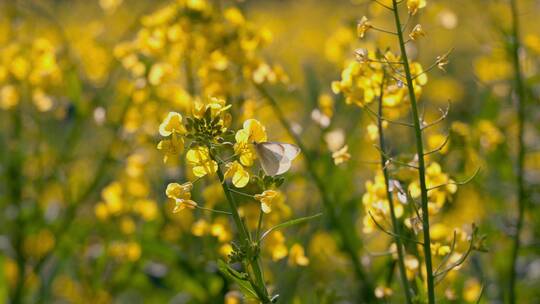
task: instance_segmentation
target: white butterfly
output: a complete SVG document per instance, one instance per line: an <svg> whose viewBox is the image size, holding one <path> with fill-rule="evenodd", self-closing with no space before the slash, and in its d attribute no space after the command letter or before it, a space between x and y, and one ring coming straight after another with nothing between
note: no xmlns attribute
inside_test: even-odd
<svg viewBox="0 0 540 304"><path fill-rule="evenodd" d="M286 172L290 169L292 161L297 157L300 152L300 148L292 144L276 142L262 142L260 143L254 143L255 149L263 169L267 175L271 176L280 175Z"/></svg>

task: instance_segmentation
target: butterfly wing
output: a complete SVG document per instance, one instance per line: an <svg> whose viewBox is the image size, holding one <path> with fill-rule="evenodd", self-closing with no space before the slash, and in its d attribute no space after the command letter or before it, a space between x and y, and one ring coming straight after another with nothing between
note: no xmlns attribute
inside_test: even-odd
<svg viewBox="0 0 540 304"><path fill-rule="evenodd" d="M294 160L297 156L299 154L300 150L297 146L291 144L283 143L278 143L283 147L284 153L282 159L281 159L279 164L279 168L276 174L276 175L280 175L288 171L290 168L292 164L292 160Z"/></svg>
<svg viewBox="0 0 540 304"><path fill-rule="evenodd" d="M291 161L295 159L298 155L300 152L300 148L297 146L292 144L284 143L279 143L284 149L284 153L285 157Z"/></svg>
<svg viewBox="0 0 540 304"><path fill-rule="evenodd" d="M300 150L297 146L290 144L275 142L263 142L255 144L256 150L260 160L261 165L266 174L270 176L280 175L286 172L290 169L292 160L299 154Z"/></svg>
<svg viewBox="0 0 540 304"><path fill-rule="evenodd" d="M279 170L279 165L281 161L282 156L284 152L280 146L271 145L265 142L266 143L255 143L255 149L257 154L261 165L266 174L267 175L272 176L276 175Z"/></svg>

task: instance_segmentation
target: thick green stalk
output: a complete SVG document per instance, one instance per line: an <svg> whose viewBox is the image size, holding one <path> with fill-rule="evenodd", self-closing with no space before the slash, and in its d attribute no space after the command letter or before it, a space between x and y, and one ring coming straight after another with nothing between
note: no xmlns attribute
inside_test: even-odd
<svg viewBox="0 0 540 304"><path fill-rule="evenodd" d="M394 239L398 256L398 265L403 288L406 300L406 303L411 304L412 300L411 291L407 277L404 261L403 245L400 238L400 231L399 224L396 217L392 193L390 190L389 174L387 166L386 148L383 127L383 108L384 78L381 87L378 109L378 117L379 143L381 151L380 155L381 161L381 166L384 178L386 193L389 206L394 235Z"/></svg>
<svg viewBox="0 0 540 304"><path fill-rule="evenodd" d="M251 236L247 228L241 218L238 212L238 207L226 181L223 173L220 167L218 167L217 174L228 202L233 219L240 235L240 243L246 248L251 248L252 244ZM271 303L264 281L264 277L262 272L262 268L260 264L260 258L258 254L253 259L244 263L247 272L251 282L259 298L264 304ZM255 283L252 278L248 266L250 266L255 277ZM214 156L211 158L215 160Z"/></svg>
<svg viewBox="0 0 540 304"><path fill-rule="evenodd" d="M313 164L315 163L299 136L293 131L283 112L279 107L277 103L271 95L261 85L254 85L260 94L266 99L273 109L281 124L294 141L297 146L302 150L307 170L319 192L321 196L323 204L328 213L331 225L341 235L343 244L342 248L349 256L352 262L355 273L358 278L361 282L361 295L369 302L375 302L374 291L371 281L365 273L358 257L357 246L358 241L354 232L347 228L345 224L338 216L337 212L323 181L318 175Z"/></svg>
<svg viewBox="0 0 540 304"><path fill-rule="evenodd" d="M414 90L413 77L411 73L400 20L398 5L397 0L392 0L395 23L406 79L411 106L414 129L418 159L418 169L420 185L423 232L424 237L423 244L426 272L428 303L435 303L435 290L431 251L430 244L431 246L428 204L428 192L426 184L425 166L422 131L420 123L416 97Z"/></svg>
<svg viewBox="0 0 540 304"><path fill-rule="evenodd" d="M510 0L512 20L512 38L511 55L514 68L515 89L517 105L518 135L518 153L516 178L518 211L517 221L511 256L511 263L509 277L509 303L516 303L516 265L520 247L520 234L523 226L525 206L525 187L524 174L525 152L524 134L525 112L526 95L525 90L519 57L519 50L521 45L520 40L518 9L516 0Z"/></svg>

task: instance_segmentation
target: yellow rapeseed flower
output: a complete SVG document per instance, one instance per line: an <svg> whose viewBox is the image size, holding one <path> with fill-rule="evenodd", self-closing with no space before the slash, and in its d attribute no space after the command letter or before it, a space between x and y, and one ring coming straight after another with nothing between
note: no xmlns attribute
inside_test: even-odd
<svg viewBox="0 0 540 304"><path fill-rule="evenodd" d="M53 106L53 101L51 97L47 95L41 89L37 89L33 92L32 97L33 103L34 103L37 109L41 112L45 112L50 110Z"/></svg>
<svg viewBox="0 0 540 304"><path fill-rule="evenodd" d="M210 158L210 153L208 148L203 146L198 146L191 149L187 152L186 157L187 163L192 166L193 174L197 177L202 177L208 174L214 173L218 170L218 165L215 161Z"/></svg>
<svg viewBox="0 0 540 304"><path fill-rule="evenodd" d="M425 31L423 30L421 25L419 24L417 24L413 29L409 35L410 39L413 40L417 40L422 37L425 37L426 35Z"/></svg>
<svg viewBox="0 0 540 304"><path fill-rule="evenodd" d="M248 183L250 178L249 173L249 172L245 170L243 166L237 161L235 161L231 163L226 164L227 170L224 174L225 178L232 178L232 182L234 186L238 188L242 188L246 186Z"/></svg>
<svg viewBox="0 0 540 304"><path fill-rule="evenodd" d="M231 107L231 104L227 105L225 100L215 97L211 97L213 98L206 99L202 101L200 100L195 100L193 109L192 114L197 118L201 119L209 108L211 112L211 117L214 118L221 114L227 110Z"/></svg>
<svg viewBox="0 0 540 304"><path fill-rule="evenodd" d="M175 199L190 199L191 197L191 191L193 187L193 185L191 182L187 182L181 185L177 183L169 183L167 186L166 191L166 195L168 198Z"/></svg>
<svg viewBox="0 0 540 304"><path fill-rule="evenodd" d="M160 141L157 146L157 149L165 153L163 160L165 162L166 162L172 157L174 157L180 154L184 148L184 141L182 137L178 137L173 135L170 139L165 139Z"/></svg>
<svg viewBox="0 0 540 304"><path fill-rule="evenodd" d="M193 209L197 206L197 203L191 200L191 190L193 186L191 182L188 182L181 185L177 183L171 183L167 185L166 192L166 196L174 200L176 204L173 210L173 213L176 213L186 208Z"/></svg>
<svg viewBox="0 0 540 304"><path fill-rule="evenodd" d="M334 152L333 152L332 156L335 165L339 165L346 162L350 160L351 156L348 152L348 145L345 145L340 149Z"/></svg>
<svg viewBox="0 0 540 304"><path fill-rule="evenodd" d="M238 130L235 136L236 143L234 146L235 153L239 155L239 159L241 164L248 167L253 165L253 163L257 156L252 143L257 142L263 142L267 141L267 136L265 127L258 121L254 119L249 119L244 122L242 129Z"/></svg>
<svg viewBox="0 0 540 304"><path fill-rule="evenodd" d="M182 115L176 112L169 112L167 116L160 125L159 127L159 131L160 135L166 137L176 133L180 134L184 134L186 132L185 128L182 123Z"/></svg>
<svg viewBox="0 0 540 304"><path fill-rule="evenodd" d="M229 226L228 219L224 217L217 217L210 227L210 234L215 237L220 241L218 242L227 242L231 240L232 238L232 234Z"/></svg>
<svg viewBox="0 0 540 304"><path fill-rule="evenodd" d="M191 230L192 234L196 236L201 237L207 234L209 230L210 226L207 221L203 219L199 219L192 225Z"/></svg>
<svg viewBox="0 0 540 304"><path fill-rule="evenodd" d="M376 297L380 299L388 298L392 296L393 295L393 291L391 288L384 286L377 286L374 292Z"/></svg>
<svg viewBox="0 0 540 304"><path fill-rule="evenodd" d="M243 124L243 128L237 131L235 138L237 142L248 143L259 142L263 142L267 141L267 136L265 127L256 119L247 119Z"/></svg>
<svg viewBox="0 0 540 304"><path fill-rule="evenodd" d="M407 5L408 11L410 15L415 15L419 9L423 8L427 5L427 1L425 0L407 0Z"/></svg>
<svg viewBox="0 0 540 304"><path fill-rule="evenodd" d="M148 80L150 84L156 86L162 83L165 78L169 75L171 74L173 69L171 65L167 63L155 63L150 69L148 76Z"/></svg>
<svg viewBox="0 0 540 304"><path fill-rule="evenodd" d="M289 261L288 261L290 265L306 266L309 265L309 260L310 259L305 256L304 248L299 244L295 244L290 248L289 253Z"/></svg>
<svg viewBox="0 0 540 304"><path fill-rule="evenodd" d="M273 190L265 190L262 194L257 194L253 197L261 203L261 210L265 213L269 213L272 211L271 208L273 200L277 197L278 193L277 191Z"/></svg>
<svg viewBox="0 0 540 304"><path fill-rule="evenodd" d="M411 255L407 255L406 257L405 255L404 263L405 265L407 278L410 280L414 279L415 276L419 269L420 265L419 261L418 260L415 256Z"/></svg>
<svg viewBox="0 0 540 304"><path fill-rule="evenodd" d="M101 195L106 204L107 208L109 214L119 214L124 209L125 205L123 197L123 190L122 185L118 182L113 182L107 186L102 190Z"/></svg>
<svg viewBox="0 0 540 304"><path fill-rule="evenodd" d="M223 13L225 19L235 25L239 26L243 25L246 21L242 13L238 8L232 7L231 8L227 8Z"/></svg>
<svg viewBox="0 0 540 304"><path fill-rule="evenodd" d="M285 237L281 231L274 231L265 239L266 249L270 252L272 260L275 261L279 260L287 256L288 252L287 246L285 244Z"/></svg>
<svg viewBox="0 0 540 304"><path fill-rule="evenodd" d="M390 215L390 205L387 196L384 175L379 171L375 176L373 180L368 180L365 184L366 191L362 197L362 203L366 212L363 221L363 231L367 234L374 232L377 227L375 221L378 223L383 223ZM405 210L402 202L398 199L399 197L395 194L393 202L396 217L401 218L403 215Z"/></svg>
<svg viewBox="0 0 540 304"><path fill-rule="evenodd" d="M457 191L457 187L454 182L446 173L442 172L441 166L437 163L433 161L426 169L426 185L429 190L429 188L438 187L428 192L430 213L437 213L443 206L451 195ZM419 182L416 180L409 184L408 188L410 195L414 198L420 197L421 193Z"/></svg>
<svg viewBox="0 0 540 304"><path fill-rule="evenodd" d="M19 103L19 98L20 100L19 94L16 88L12 85L6 85L0 89L0 108L6 110L10 109L14 107Z"/></svg>
<svg viewBox="0 0 540 304"><path fill-rule="evenodd" d="M504 142L505 138L504 134L489 120L480 120L478 123L478 131L480 134L480 143L487 151L491 151L495 149L498 145Z"/></svg>
<svg viewBox="0 0 540 304"><path fill-rule="evenodd" d="M224 303L227 304L239 304L243 303L243 298L242 294L238 291L234 291L236 290L232 291L229 291L225 296Z"/></svg>
<svg viewBox="0 0 540 304"><path fill-rule="evenodd" d="M478 280L474 278L469 278L465 283L465 285L463 291L463 299L467 302L471 303L478 302L478 300L481 294L482 290L482 286Z"/></svg>
<svg viewBox="0 0 540 304"><path fill-rule="evenodd" d="M366 16L363 16L357 25L357 36L360 38L364 38L366 32L373 27L370 22Z"/></svg>

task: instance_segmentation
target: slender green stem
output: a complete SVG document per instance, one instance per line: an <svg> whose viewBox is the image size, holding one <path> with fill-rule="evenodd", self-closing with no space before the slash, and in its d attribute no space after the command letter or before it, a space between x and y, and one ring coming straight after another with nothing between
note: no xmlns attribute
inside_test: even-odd
<svg viewBox="0 0 540 304"><path fill-rule="evenodd" d="M259 215L257 227L256 234L256 238L255 238L258 243L260 239L260 234L262 227L262 225L264 213L261 208L259 211Z"/></svg>
<svg viewBox="0 0 540 304"><path fill-rule="evenodd" d="M525 201L525 187L524 174L525 154L524 131L526 95L525 90L519 57L520 41L520 35L517 0L510 0L512 20L512 36L511 55L514 68L515 89L517 105L518 135L518 151L516 179L517 187L517 193L518 213L515 234L513 240L509 278L509 303L516 303L516 265L520 247L520 236L524 221Z"/></svg>
<svg viewBox="0 0 540 304"><path fill-rule="evenodd" d="M220 181L222 185L223 190L230 207L233 219L240 235L241 241L240 239L241 244L248 245L251 240L249 233L247 229L242 221L238 212L238 207L235 200L231 194L233 192L229 188L228 184L225 180L224 175L220 167L218 167L217 174ZM211 158L215 159L214 157Z"/></svg>
<svg viewBox="0 0 540 304"><path fill-rule="evenodd" d="M415 134L416 147L418 158L418 169L420 185L423 232L424 237L423 244L426 272L428 303L435 303L435 290L432 266L431 246L428 204L428 192L426 184L425 165L423 143L422 130L420 124L419 116L416 97L414 90L413 76L411 72L401 25L397 0L392 0L393 6L393 11L397 33L406 79L410 101Z"/></svg>
<svg viewBox="0 0 540 304"><path fill-rule="evenodd" d="M259 289L262 293L259 300L261 300L264 304L271 303L270 298L269 300L268 292L266 288L263 271L262 270L262 265L261 260L259 256L259 254L257 254L254 258L254 259L250 261L251 267L254 273Z"/></svg>
<svg viewBox="0 0 540 304"><path fill-rule="evenodd" d="M385 152L386 148L383 127L383 105L384 83L384 77L381 86L378 108L378 118L379 142L382 153L380 153L382 173L383 173L388 203L390 208L390 212L393 229L395 234L394 239L398 256L398 266L406 300L408 304L412 303L411 291L407 277L404 261L403 243L400 237L400 231L399 224L396 217L394 204L393 201L393 196L389 186L389 174L387 166L387 160Z"/></svg>
<svg viewBox="0 0 540 304"><path fill-rule="evenodd" d="M239 191L235 190L236 189L229 188L229 191L242 196L251 198L252 200L254 197L254 195L253 195Z"/></svg>
<svg viewBox="0 0 540 304"><path fill-rule="evenodd" d="M16 255L16 261L18 273L15 287L11 302L17 304L23 302L25 280L26 278L26 258L24 252L24 241L25 221L23 217L22 194L22 180L21 169L23 162L23 156L21 146L22 141L21 137L22 129L22 104L19 104L13 111L13 137L14 147L10 155L10 161L8 165L8 183L11 203L18 208L18 213L15 222L16 223L14 239L14 247Z"/></svg>
<svg viewBox="0 0 540 304"><path fill-rule="evenodd" d="M361 283L361 294L366 301L373 302L377 301L374 295L374 289L370 280L364 271L358 256L358 239L353 229L348 229L345 222L339 218L333 202L331 201L329 193L323 181L318 175L314 166L315 161L309 153L299 136L293 131L283 112L279 107L276 101L262 86L255 84L256 90L266 99L273 109L281 124L297 145L304 153L303 155L308 172L315 184L321 196L323 204L329 215L330 223L335 230L339 233L342 239L342 248L349 256L352 262L355 273Z"/></svg>
<svg viewBox="0 0 540 304"><path fill-rule="evenodd" d="M244 248L251 248L253 243L249 232L238 212L238 206L226 181L223 173L220 167L218 165L217 174L230 208L231 213L236 226L240 235L240 241ZM268 292L265 286L263 273L262 272L262 268L260 264L260 258L257 252L250 261L246 261L244 264L250 280L260 300L265 304L271 302L268 296ZM250 267L256 279L253 279L249 271ZM211 155L212 159L216 159L214 155Z"/></svg>
<svg viewBox="0 0 540 304"><path fill-rule="evenodd" d="M203 207L199 206L195 206L197 209L209 212L217 213L221 214L232 215L232 213L225 211L219 210L208 208Z"/></svg>
<svg viewBox="0 0 540 304"><path fill-rule="evenodd" d="M396 35L396 34L397 33L393 32L379 28L371 26L373 27L370 27L374 30L382 32L387 34Z"/></svg>

